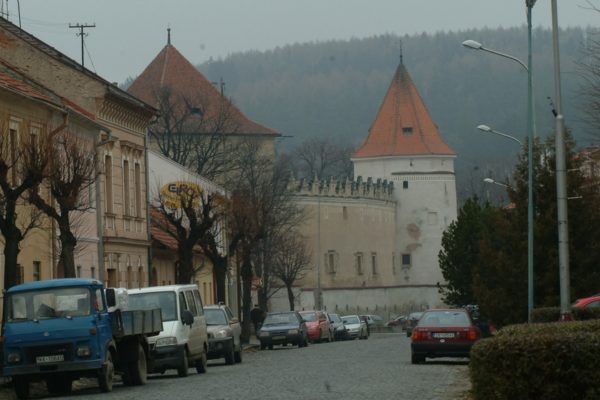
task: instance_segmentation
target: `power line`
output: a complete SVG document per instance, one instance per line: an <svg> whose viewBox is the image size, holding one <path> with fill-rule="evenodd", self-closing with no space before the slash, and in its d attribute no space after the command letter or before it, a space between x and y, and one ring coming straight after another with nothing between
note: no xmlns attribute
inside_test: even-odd
<svg viewBox="0 0 600 400"><path fill-rule="evenodd" d="M85 46L84 44L85 50L91 63L94 73L96 73L96 69L94 63L88 48L86 44Z"/></svg>
<svg viewBox="0 0 600 400"><path fill-rule="evenodd" d="M88 34L84 32L85 27L86 28L94 28L97 26L94 24L82 24L76 23L78 24L69 24L69 28L73 28L78 29L81 31L75 35L82 37L81 38L81 64L83 68L84 66L84 39Z"/></svg>

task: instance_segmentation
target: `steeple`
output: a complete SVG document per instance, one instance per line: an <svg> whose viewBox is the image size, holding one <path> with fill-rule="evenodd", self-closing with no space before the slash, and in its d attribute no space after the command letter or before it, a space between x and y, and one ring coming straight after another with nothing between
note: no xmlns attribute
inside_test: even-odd
<svg viewBox="0 0 600 400"><path fill-rule="evenodd" d="M171 46L171 29L169 26L167 29L168 37L167 46Z"/></svg>
<svg viewBox="0 0 600 400"><path fill-rule="evenodd" d="M375 119L369 130L369 135L360 148L354 153L353 158L359 158L393 156L428 155L455 155L454 151L444 142L403 63L402 48L400 46L400 62Z"/></svg>

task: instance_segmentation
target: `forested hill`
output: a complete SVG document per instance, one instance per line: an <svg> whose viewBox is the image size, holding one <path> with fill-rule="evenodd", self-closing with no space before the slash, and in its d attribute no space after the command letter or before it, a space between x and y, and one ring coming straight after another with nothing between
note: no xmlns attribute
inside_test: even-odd
<svg viewBox="0 0 600 400"><path fill-rule="evenodd" d="M493 165L506 165L507 174L518 150L513 142L480 133L474 128L481 123L524 139L526 123L527 73L517 63L485 52L466 49L460 44L467 39L479 41L486 47L511 54L527 62L527 34L525 28L473 30L399 37L394 35L384 35L361 39L295 44L263 52L254 51L232 54L224 59L208 61L198 67L212 81L224 80L226 94L251 118L293 138L281 139L285 147L295 146L308 136L327 136L359 145L366 136L399 62L399 43L403 42L403 60L442 135L458 154L458 172L476 167L494 169ZM585 30L573 28L560 32L564 116L580 146L590 143L592 132L583 122L582 105L578 100L583 80L575 61L586 61L583 55ZM533 63L537 129L541 137L545 137L552 132L554 122L549 98L554 96L552 39L550 30L536 29L533 36L534 49Z"/></svg>

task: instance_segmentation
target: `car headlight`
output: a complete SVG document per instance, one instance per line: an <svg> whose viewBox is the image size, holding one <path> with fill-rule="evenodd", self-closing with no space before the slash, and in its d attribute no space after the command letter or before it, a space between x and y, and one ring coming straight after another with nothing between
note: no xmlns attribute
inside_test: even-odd
<svg viewBox="0 0 600 400"><path fill-rule="evenodd" d="M7 362L10 363L19 363L21 360L20 354L18 353L9 353L7 356Z"/></svg>
<svg viewBox="0 0 600 400"><path fill-rule="evenodd" d="M298 329L292 329L288 331L288 334L293 335L299 334L297 333L299 332Z"/></svg>
<svg viewBox="0 0 600 400"><path fill-rule="evenodd" d="M230 331L226 329L222 329L214 332L214 337L217 338L225 338L231 336L231 332Z"/></svg>
<svg viewBox="0 0 600 400"><path fill-rule="evenodd" d="M156 347L166 346L177 345L177 341L176 337L166 337L162 338L159 338L156 342Z"/></svg>
<svg viewBox="0 0 600 400"><path fill-rule="evenodd" d="M259 333L259 337L269 337L269 333L267 332L262 331Z"/></svg>
<svg viewBox="0 0 600 400"><path fill-rule="evenodd" d="M334 329L337 331L344 331L345 329L345 327L343 326L339 326Z"/></svg>
<svg viewBox="0 0 600 400"><path fill-rule="evenodd" d="M88 357L91 355L91 351L89 346L79 346L77 349L77 356L80 357Z"/></svg>

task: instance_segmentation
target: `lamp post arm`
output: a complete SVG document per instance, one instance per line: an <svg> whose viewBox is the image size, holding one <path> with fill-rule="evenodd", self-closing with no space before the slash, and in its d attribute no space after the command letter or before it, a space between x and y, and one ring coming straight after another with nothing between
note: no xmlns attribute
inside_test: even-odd
<svg viewBox="0 0 600 400"><path fill-rule="evenodd" d="M523 146L523 145L522 141L511 135L500 132L495 130L491 130L490 133L497 134L497 135L505 137L512 140L516 142L521 146Z"/></svg>
<svg viewBox="0 0 600 400"><path fill-rule="evenodd" d="M519 59L515 57L508 54L504 53L481 46L480 50L488 52L502 57L510 59L518 63L527 71L529 70L526 64Z"/></svg>

